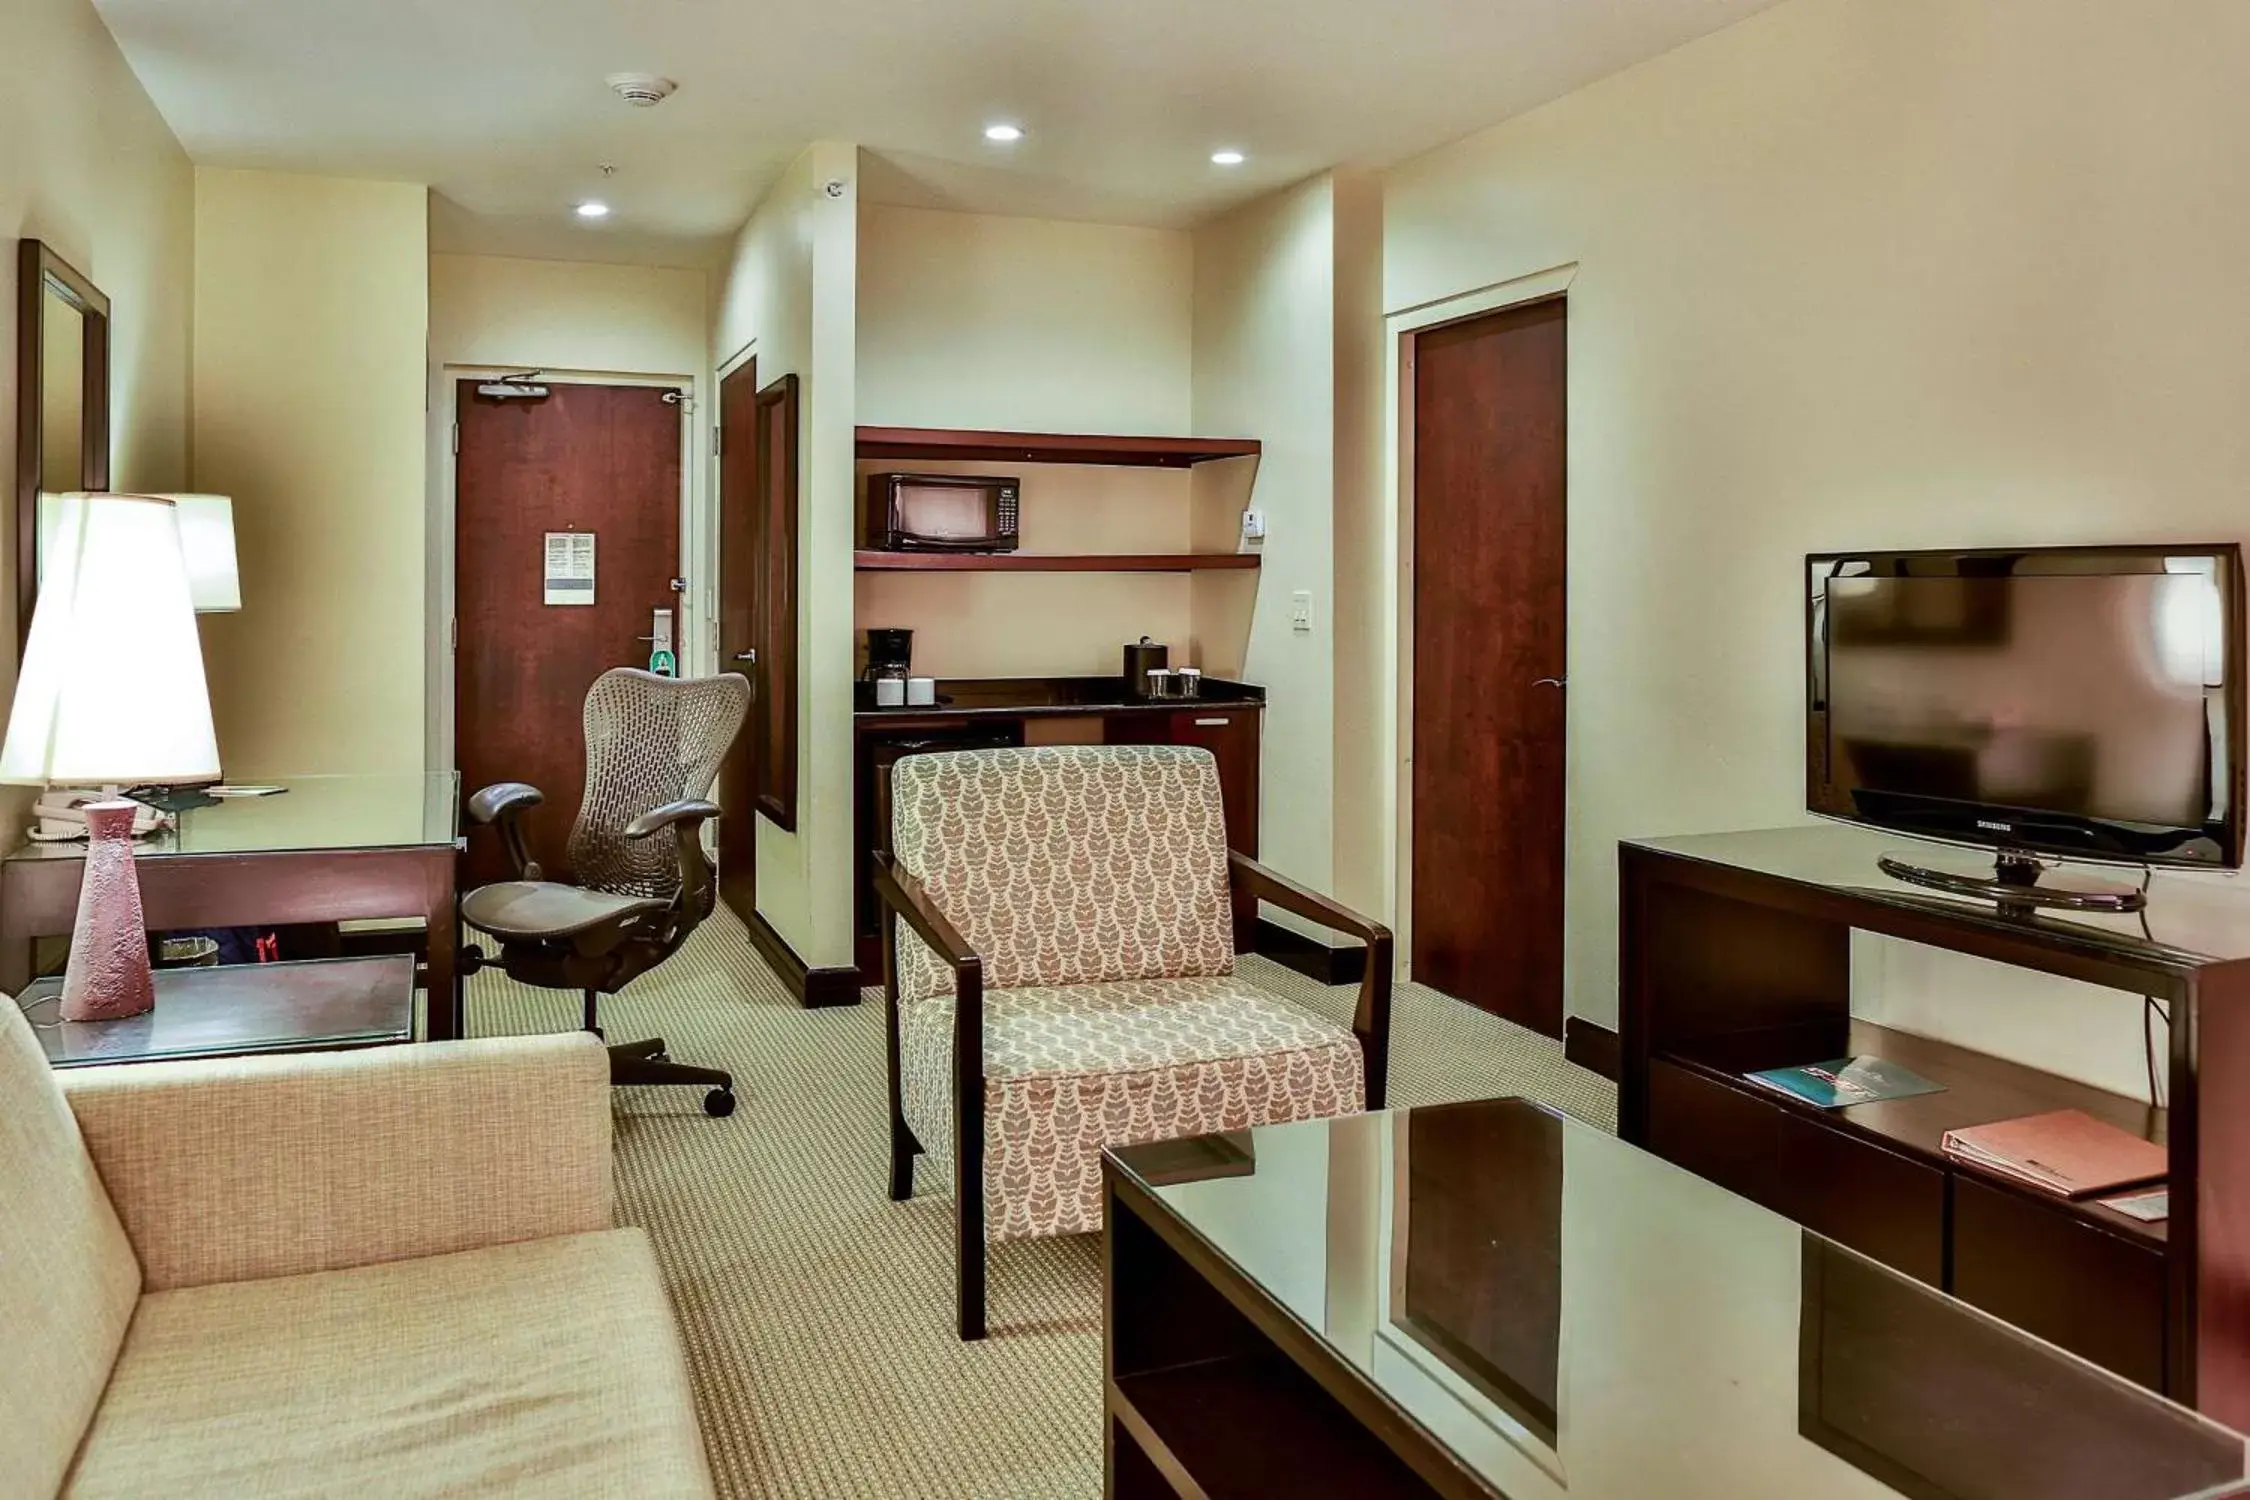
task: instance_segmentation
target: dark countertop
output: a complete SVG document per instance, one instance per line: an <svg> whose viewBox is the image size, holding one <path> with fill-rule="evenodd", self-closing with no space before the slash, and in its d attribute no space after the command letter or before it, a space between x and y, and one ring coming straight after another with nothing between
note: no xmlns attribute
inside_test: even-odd
<svg viewBox="0 0 2250 1500"><path fill-rule="evenodd" d="M965 679L942 679L937 682L938 704L881 708L872 706L873 685L866 682L855 683L855 724L863 728L890 720L1004 718L1101 714L1173 712L1198 708L1263 707L1263 688L1226 679L1205 677L1199 698L1146 701L1127 698L1123 676Z"/></svg>

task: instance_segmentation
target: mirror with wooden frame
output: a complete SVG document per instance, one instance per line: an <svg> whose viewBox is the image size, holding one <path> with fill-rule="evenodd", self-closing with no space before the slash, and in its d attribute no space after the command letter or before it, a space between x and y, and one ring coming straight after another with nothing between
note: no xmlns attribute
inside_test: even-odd
<svg viewBox="0 0 2250 1500"><path fill-rule="evenodd" d="M19 647L28 634L37 596L40 498L43 493L107 490L109 483L109 406L110 304L105 295L43 242L24 238L18 250L17 382L16 565Z"/></svg>

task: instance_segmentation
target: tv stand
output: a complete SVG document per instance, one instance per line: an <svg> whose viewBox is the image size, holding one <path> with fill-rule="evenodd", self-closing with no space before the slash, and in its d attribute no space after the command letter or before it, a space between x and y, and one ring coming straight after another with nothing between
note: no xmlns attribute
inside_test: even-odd
<svg viewBox="0 0 2250 1500"><path fill-rule="evenodd" d="M2154 875L2146 911L2001 912L1989 900L1925 893L1877 872L1886 836L1845 824L1624 842L1621 846L1620 1135L1825 1235L2235 1427L2250 1421L2250 1142L2250 884ZM1889 1029L1852 1015L1853 934L1877 934L2105 987L2137 1016L2147 995L2170 1005L2169 1110L1957 1044ZM1947 1129L2064 1108L2074 1108L2167 1147L2171 1218L2144 1224L2092 1200L2064 1201L1954 1163L1940 1149ZM1747 1082L1742 1074L1860 1053L1889 1058L1943 1086L1941 1093L1822 1111Z"/></svg>
<svg viewBox="0 0 2250 1500"><path fill-rule="evenodd" d="M1992 867L1951 868L1887 851L1877 858L1878 870L1894 879L1928 889L1993 901L2004 916L2028 916L2043 908L2087 912L2132 913L2145 909L2146 895L2137 887L2051 868L2032 855L2006 848L1995 853Z"/></svg>

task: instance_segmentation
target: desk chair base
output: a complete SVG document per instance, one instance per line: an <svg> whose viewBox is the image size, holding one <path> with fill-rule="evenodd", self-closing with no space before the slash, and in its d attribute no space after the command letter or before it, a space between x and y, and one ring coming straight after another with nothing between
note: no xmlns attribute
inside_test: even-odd
<svg viewBox="0 0 2250 1500"><path fill-rule="evenodd" d="M642 1086L699 1085L710 1086L702 1104L707 1114L720 1118L732 1115L736 1102L728 1072L674 1062L668 1058L665 1041L657 1038L610 1046L610 1075L613 1086Z"/></svg>
<svg viewBox="0 0 2250 1500"><path fill-rule="evenodd" d="M609 1046L612 1086L706 1086L703 1108L710 1117L723 1118L733 1114L737 1102L729 1072L670 1061L667 1044L661 1037ZM455 1007L465 1014L467 977L487 967L501 967L500 961L473 944L462 944L455 968ZM582 1028L599 1038L604 1037L598 1018L599 992L590 988L582 990Z"/></svg>

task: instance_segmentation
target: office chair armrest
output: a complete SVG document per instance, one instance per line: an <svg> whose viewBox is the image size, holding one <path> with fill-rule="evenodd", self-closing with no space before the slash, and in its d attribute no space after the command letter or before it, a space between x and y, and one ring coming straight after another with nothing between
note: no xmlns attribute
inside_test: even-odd
<svg viewBox="0 0 2250 1500"><path fill-rule="evenodd" d="M683 831L692 835L702 823L721 814L721 809L714 803L704 800L681 800L664 804L641 815L628 824L624 831L626 838L639 840L664 829L684 826Z"/></svg>
<svg viewBox="0 0 2250 1500"><path fill-rule="evenodd" d="M475 822L488 825L497 822L507 851L520 879L534 881L541 879L543 872L529 854L520 823L521 814L544 802L543 794L536 788L523 782L500 782L479 789L466 800L466 811Z"/></svg>
<svg viewBox="0 0 2250 1500"><path fill-rule="evenodd" d="M1352 1028L1361 1045L1368 1110L1382 1109L1385 1099L1392 982L1392 935L1386 927L1284 877L1241 852L1229 850L1230 876L1235 888L1329 929L1359 938L1366 946L1365 963Z"/></svg>
<svg viewBox="0 0 2250 1500"><path fill-rule="evenodd" d="M537 788L525 783L512 781L492 784L473 793L467 801L466 808L472 818L479 823L489 824L500 818L514 816L525 810L543 803L543 795Z"/></svg>

